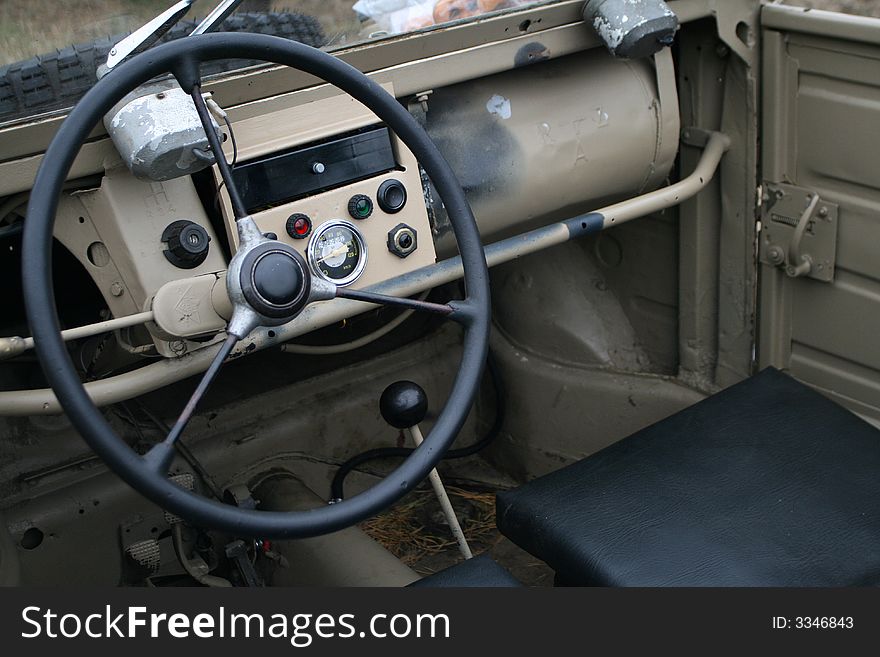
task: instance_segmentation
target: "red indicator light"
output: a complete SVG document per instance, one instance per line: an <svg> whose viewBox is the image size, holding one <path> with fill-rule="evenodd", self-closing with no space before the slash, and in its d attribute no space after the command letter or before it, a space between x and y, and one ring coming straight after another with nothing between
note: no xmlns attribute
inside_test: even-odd
<svg viewBox="0 0 880 657"><path fill-rule="evenodd" d="M309 220L300 218L302 219L297 219L294 223L294 230L297 234L302 236L306 235L310 231L311 227Z"/></svg>
<svg viewBox="0 0 880 657"><path fill-rule="evenodd" d="M290 216L286 223L286 229L289 236L295 239L302 239L306 237L311 233L312 227L312 223L309 217L303 214L297 213Z"/></svg>

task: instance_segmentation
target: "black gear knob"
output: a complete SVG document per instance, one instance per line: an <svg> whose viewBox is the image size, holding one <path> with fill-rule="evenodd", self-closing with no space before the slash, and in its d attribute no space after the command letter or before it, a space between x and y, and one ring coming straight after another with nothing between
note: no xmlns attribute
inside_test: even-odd
<svg viewBox="0 0 880 657"><path fill-rule="evenodd" d="M399 429L407 429L420 423L426 416L428 405L426 393L418 384L410 381L398 381L388 386L381 395L379 406L382 417L390 425Z"/></svg>

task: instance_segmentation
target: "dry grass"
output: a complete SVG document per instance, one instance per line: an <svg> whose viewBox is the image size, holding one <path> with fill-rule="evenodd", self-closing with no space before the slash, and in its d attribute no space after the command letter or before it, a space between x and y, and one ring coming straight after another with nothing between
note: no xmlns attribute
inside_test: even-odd
<svg viewBox="0 0 880 657"><path fill-rule="evenodd" d="M431 489L420 489L413 492L387 512L360 524L363 530L404 562L423 575L434 571L432 558L448 551L457 557L457 546ZM447 491L461 523L463 531L474 553L481 553L491 548L501 538L495 527L494 493L469 491L449 485Z"/></svg>
<svg viewBox="0 0 880 657"><path fill-rule="evenodd" d="M89 42L94 39L130 31L145 22L169 5L165 0L1 0L0 5L0 64L24 59L75 43Z"/></svg>

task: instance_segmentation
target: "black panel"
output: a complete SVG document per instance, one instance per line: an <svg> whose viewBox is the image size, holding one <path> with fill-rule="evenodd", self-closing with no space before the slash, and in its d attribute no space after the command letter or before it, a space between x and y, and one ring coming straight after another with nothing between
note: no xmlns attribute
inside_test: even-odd
<svg viewBox="0 0 880 657"><path fill-rule="evenodd" d="M248 212L255 212L390 171L396 168L389 130L382 127L373 128L351 135L281 153L239 165L233 170L233 176ZM323 173L315 173L315 165L323 165Z"/></svg>

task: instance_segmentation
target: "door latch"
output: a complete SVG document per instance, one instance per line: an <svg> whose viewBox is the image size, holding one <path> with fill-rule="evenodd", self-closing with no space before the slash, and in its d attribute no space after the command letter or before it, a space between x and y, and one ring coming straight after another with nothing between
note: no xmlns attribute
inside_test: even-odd
<svg viewBox="0 0 880 657"><path fill-rule="evenodd" d="M781 268L790 278L807 277L826 282L833 282L836 252L838 214L838 205L822 200L817 192L792 185L780 183L765 183L762 207L762 221L759 256L762 263Z"/></svg>

